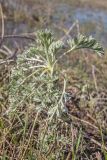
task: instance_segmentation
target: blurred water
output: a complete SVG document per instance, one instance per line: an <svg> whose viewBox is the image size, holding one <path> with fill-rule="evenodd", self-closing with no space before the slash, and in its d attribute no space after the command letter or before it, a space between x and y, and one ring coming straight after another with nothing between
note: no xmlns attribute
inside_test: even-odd
<svg viewBox="0 0 107 160"><path fill-rule="evenodd" d="M76 19L77 19L82 23L89 21L93 21L97 23L100 22L101 23L102 22L104 26L105 29L107 29L107 11L97 10L99 9L96 10L95 8L94 10L85 8L77 8L75 11L74 15Z"/></svg>
<svg viewBox="0 0 107 160"><path fill-rule="evenodd" d="M56 12L54 16L54 20L57 24L60 21L61 17L67 15L64 20L64 23L67 28L69 28L74 21L77 19L80 25L80 29L82 28L84 34L92 35L96 38L103 43L104 46L107 46L106 44L107 38L107 11L99 9L83 8L73 8L67 4L63 4L65 5L59 5L57 9L56 7Z"/></svg>
<svg viewBox="0 0 107 160"><path fill-rule="evenodd" d="M85 8L77 8L74 13L75 20L76 19L78 19L80 23L80 27L83 23L85 28L85 24L88 23L89 25L88 27L91 28L91 25L94 24L94 28L93 26L91 30L90 28L90 32L89 34L93 33L92 34L99 40L102 41L103 45L106 46L107 46L106 41L107 43L107 11L95 9L94 10ZM86 29L87 31L87 26L86 25Z"/></svg>

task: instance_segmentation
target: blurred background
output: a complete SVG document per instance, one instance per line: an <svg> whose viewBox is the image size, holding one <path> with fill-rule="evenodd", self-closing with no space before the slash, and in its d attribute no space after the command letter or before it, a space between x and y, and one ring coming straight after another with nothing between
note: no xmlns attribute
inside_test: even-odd
<svg viewBox="0 0 107 160"><path fill-rule="evenodd" d="M2 7L4 16L5 26L5 34L18 34L35 32L38 29L43 28L45 27L54 29L58 37L62 35L72 26L75 21L78 21L80 32L86 34L90 35L91 34L101 42L106 48L107 30L107 1L105 0L100 1L96 0L93 1L91 0L43 0L0 0Z"/></svg>

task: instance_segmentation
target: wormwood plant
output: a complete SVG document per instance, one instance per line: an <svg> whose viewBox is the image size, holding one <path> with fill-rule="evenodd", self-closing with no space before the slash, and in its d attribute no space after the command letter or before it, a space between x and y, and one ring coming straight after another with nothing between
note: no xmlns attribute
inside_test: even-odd
<svg viewBox="0 0 107 160"><path fill-rule="evenodd" d="M104 51L102 47L99 43L97 43L95 39L90 36L91 37L82 36L84 35L79 35L76 37L67 41L66 45L60 40L56 40L54 37L53 33L49 30L45 29L47 30L42 31L38 31L36 35L36 42L27 49L25 50L23 54L19 55L17 59L17 65L12 69L10 87L10 92L9 96L10 106L8 113L15 111L24 106L27 106L32 104L37 111L44 111L50 119L57 116L59 117L63 117L63 113L67 112L67 110L64 104L64 101L66 101L65 90L66 84L66 80L64 80L64 87L61 88L60 84L59 86L59 80L61 71L58 70L58 62L64 55L69 54L73 51L76 50L83 48L91 49L100 56L104 55Z"/></svg>
<svg viewBox="0 0 107 160"><path fill-rule="evenodd" d="M49 160L64 159L68 159L66 155L71 152L71 146L72 148L72 159L75 160L78 152L81 141L82 135L82 129L79 133L79 130L74 144L71 137L73 130L73 126L71 125L71 120L69 117L68 111L65 105L66 101L69 99L69 95L65 91L67 81L65 78L62 86L60 80L60 76L63 69L59 69L59 61L64 55L69 54L73 51L77 50L82 48L91 49L100 56L104 55L104 51L100 44L96 42L94 38L81 35L69 40L64 44L63 41L55 39L53 34L50 30L46 30L42 31L38 31L36 35L36 39L35 43L25 50L22 54L18 55L17 63L11 72L9 90L9 108L7 111L10 123L15 125L10 126L10 134L11 140L16 147L16 153L17 159L32 159L33 156L35 160L36 159L45 159L49 158ZM69 121L70 123L64 123ZM68 145L68 152L67 150ZM67 154L65 152L67 151Z"/></svg>

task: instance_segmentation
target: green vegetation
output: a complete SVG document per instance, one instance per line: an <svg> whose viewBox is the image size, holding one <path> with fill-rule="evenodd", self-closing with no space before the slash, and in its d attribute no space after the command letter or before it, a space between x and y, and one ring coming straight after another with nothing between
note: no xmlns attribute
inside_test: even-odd
<svg viewBox="0 0 107 160"><path fill-rule="evenodd" d="M45 31L40 31L36 33L36 39L35 43L30 45L24 52L23 54L18 55L16 63L12 69L9 79L8 94L9 92L8 102L8 106L5 112L0 118L0 146L1 150L0 157L3 160L16 160L67 160L71 159L74 160L78 160L82 158L86 158L90 156L89 147L91 152L91 145L94 143L97 147L95 156L99 157L104 155L106 160L107 154L107 150L106 145L104 141L104 128L99 128L98 123L91 124L93 123L81 119L83 113L87 111L92 110L88 105L84 105L87 99L81 100L83 95L80 95L79 102L78 101L78 97L73 97L66 88L69 86L68 81L66 74L67 73L63 74L63 68L60 67L59 61L61 61L65 55L70 54L74 51L81 49L90 49L100 56L104 55L104 51L100 44L96 42L95 38L90 37L86 37L80 34L76 37L65 42L60 40L56 40L52 32L46 29ZM96 130L96 133L100 134L101 138L101 143L100 143L87 134L90 127ZM85 85L83 88L83 93L87 90ZM71 103L74 102L69 109L68 103ZM88 126L85 129L83 123ZM80 115L78 117L78 109ZM92 99L88 102L93 102ZM72 111L75 110L75 113ZM90 119L94 121L94 119Z"/></svg>
<svg viewBox="0 0 107 160"><path fill-rule="evenodd" d="M23 106L26 102L29 104L35 105L35 109L42 110L47 110L47 114L48 112L52 117L57 114L58 116L64 105L63 102L63 94L65 93L66 83L66 78L64 81L64 86L62 89L60 85L59 86L59 81L61 73L61 70L58 70L58 61L65 55L70 53L75 50L85 48L91 49L95 51L100 56L104 54L104 51L102 47L98 44L94 38L90 37L88 38L84 36L80 35L79 35L75 38L71 40L67 41L66 48L64 43L60 40L56 41L53 35L50 31L46 30L45 31L41 31L37 33L36 38L37 36L36 44L34 44L29 48L21 55L18 56L17 63L17 67L16 65L14 69L12 69L10 87L10 105L13 111L14 110L15 110L21 106ZM63 54L63 50L64 46L66 51ZM58 56L56 55L61 54ZM10 108L9 111L11 110Z"/></svg>

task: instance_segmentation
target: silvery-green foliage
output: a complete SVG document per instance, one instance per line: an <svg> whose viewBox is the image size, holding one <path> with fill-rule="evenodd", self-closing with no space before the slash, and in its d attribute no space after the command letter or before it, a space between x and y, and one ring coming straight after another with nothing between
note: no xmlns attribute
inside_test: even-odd
<svg viewBox="0 0 107 160"><path fill-rule="evenodd" d="M68 41L68 45L69 44L71 48L78 49L84 48L91 49L97 53L97 54L101 56L102 55L104 54L104 50L102 46L91 36L87 37L80 34L78 36L73 39Z"/></svg>
<svg viewBox="0 0 107 160"><path fill-rule="evenodd" d="M29 104L33 104L34 107L35 105L35 110L43 111L47 112L47 114L50 118L51 119L56 116L60 117L64 115L67 115L67 110L65 106L63 101L63 97L65 90L65 84L64 86L64 90L59 84L59 72L57 68L58 62L58 56L55 56L61 51L60 55L61 54L70 53L73 50L83 48L88 48L93 50L99 54L103 54L104 50L103 49L96 41L96 40L90 37L89 38L82 36L82 35L69 41L68 44L68 50L64 53L63 52L62 53L64 44L61 40L55 40L55 39L52 32L46 29L47 30L37 32L36 37L37 38L36 43L32 45L27 49L25 50L23 54L19 55L18 56L17 60L17 64L12 70L11 76L9 100L10 102L10 107L9 111L17 110L21 107L25 106L29 106Z"/></svg>
<svg viewBox="0 0 107 160"><path fill-rule="evenodd" d="M10 101L11 111L12 111L24 105L31 103L35 105L35 109L38 110L47 110L47 112L52 108L57 105L61 95L61 91L59 87L57 85L58 77L56 73L55 72L54 76L50 77L51 68L55 61L55 53L61 48L62 44L61 42L57 41L54 40L53 35L51 32L46 30L45 32L38 32L37 35L37 40L36 45L32 45L31 47L24 51L24 53L18 56L17 63L16 67L12 70L10 86Z"/></svg>

